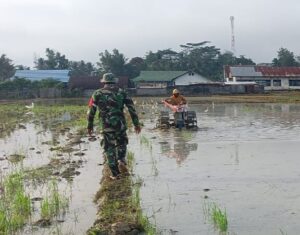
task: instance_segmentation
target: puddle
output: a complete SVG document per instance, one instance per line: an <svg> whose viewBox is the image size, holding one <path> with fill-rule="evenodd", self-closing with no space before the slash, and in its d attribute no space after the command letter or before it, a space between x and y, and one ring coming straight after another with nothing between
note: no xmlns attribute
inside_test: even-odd
<svg viewBox="0 0 300 235"><path fill-rule="evenodd" d="M144 209L151 220L163 234L219 234L205 214L204 207L207 202L216 203L222 210L226 209L229 225L229 234L297 234L300 230L300 213L299 200L300 196L299 169L300 160L299 156L300 134L300 104L201 104L189 106L197 112L199 130L195 132L183 130L153 130L155 123L147 116L144 121L145 126L142 132L142 137L131 136L129 148L133 151L136 157L136 174L143 178L144 185L141 189L142 203Z"/></svg>

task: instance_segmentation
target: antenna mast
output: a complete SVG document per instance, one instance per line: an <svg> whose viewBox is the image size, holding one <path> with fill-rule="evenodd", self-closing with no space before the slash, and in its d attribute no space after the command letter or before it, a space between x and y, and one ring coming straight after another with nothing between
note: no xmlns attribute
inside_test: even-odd
<svg viewBox="0 0 300 235"><path fill-rule="evenodd" d="M234 28L234 16L230 16L231 28L231 50L234 55L236 51L235 50L235 43Z"/></svg>

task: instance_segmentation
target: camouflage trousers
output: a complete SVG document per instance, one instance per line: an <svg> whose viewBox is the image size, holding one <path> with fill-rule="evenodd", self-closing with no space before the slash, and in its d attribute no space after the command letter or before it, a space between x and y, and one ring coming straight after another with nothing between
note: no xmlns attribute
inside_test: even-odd
<svg viewBox="0 0 300 235"><path fill-rule="evenodd" d="M113 176L120 174L120 172L118 168L118 160L125 162L126 153L127 149L128 139L126 132L127 131L116 132L118 131L114 132L103 132L102 134L102 138L100 143L104 150L104 154L109 167Z"/></svg>

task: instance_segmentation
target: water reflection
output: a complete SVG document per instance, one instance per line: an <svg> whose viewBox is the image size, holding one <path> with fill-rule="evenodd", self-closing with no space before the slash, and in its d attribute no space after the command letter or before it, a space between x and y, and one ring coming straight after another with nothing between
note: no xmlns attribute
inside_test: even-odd
<svg viewBox="0 0 300 235"><path fill-rule="evenodd" d="M169 137L169 142L166 141L160 142L160 149L162 154L167 157L175 159L177 164L180 166L188 157L192 151L197 151L198 145L197 143L192 143L193 138L193 134L192 132L184 131L178 131L172 132L173 130L169 132L172 133ZM163 134L161 138L164 138Z"/></svg>

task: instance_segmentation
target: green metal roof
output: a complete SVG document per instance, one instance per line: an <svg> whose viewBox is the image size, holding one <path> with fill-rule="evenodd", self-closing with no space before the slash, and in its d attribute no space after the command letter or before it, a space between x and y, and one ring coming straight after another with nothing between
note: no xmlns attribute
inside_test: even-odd
<svg viewBox="0 0 300 235"><path fill-rule="evenodd" d="M140 76L137 77L132 80L135 82L169 82L178 77L188 72L186 71L141 71Z"/></svg>

